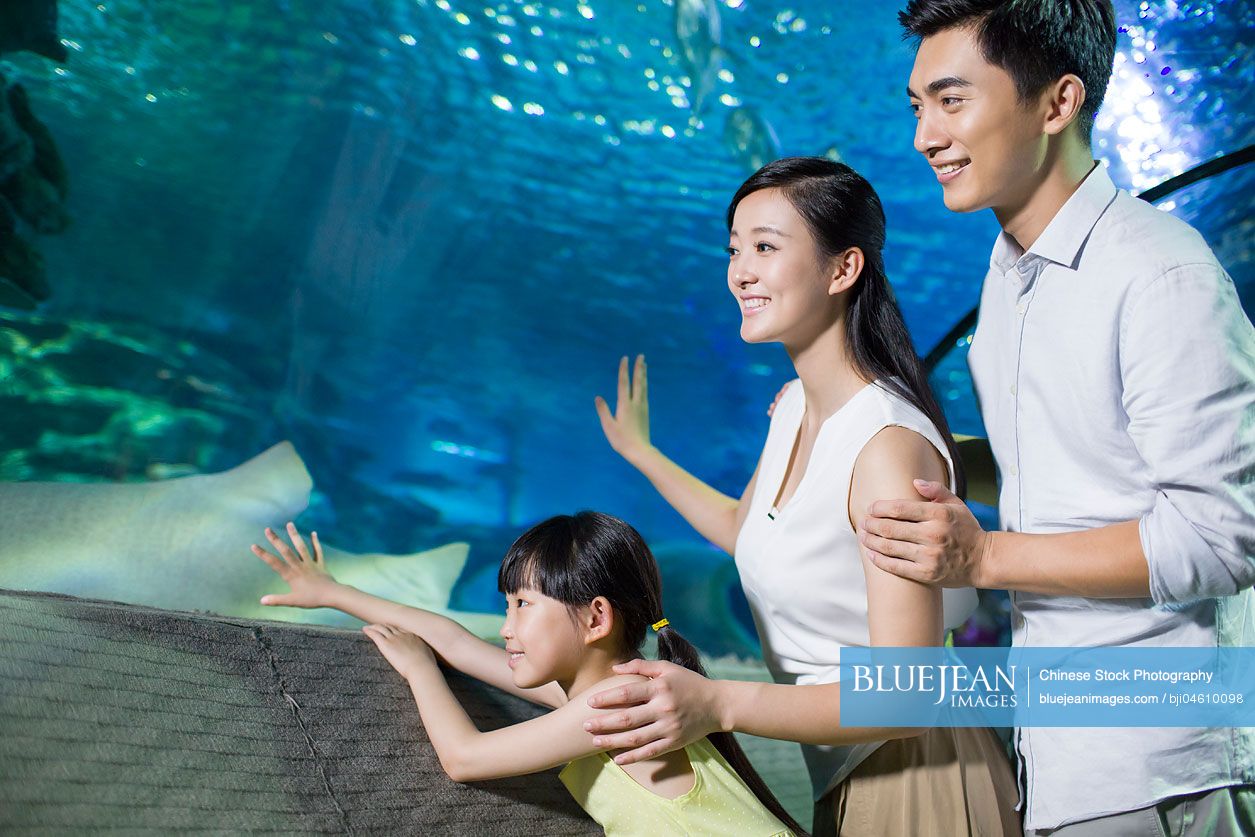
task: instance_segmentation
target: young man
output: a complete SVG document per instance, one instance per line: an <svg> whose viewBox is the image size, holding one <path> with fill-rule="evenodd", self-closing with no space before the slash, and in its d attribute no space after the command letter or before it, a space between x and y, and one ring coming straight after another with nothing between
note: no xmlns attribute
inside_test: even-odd
<svg viewBox="0 0 1255 837"><path fill-rule="evenodd" d="M881 501L873 505L861 538L876 565L910 579L1012 590L1015 646L1249 646L1255 638L1255 331L1240 306L1232 283L1196 230L1117 189L1089 149L1092 124L1111 72L1117 31L1110 0L911 0L899 20L919 45L907 92L918 120L914 145L932 166L948 207L961 213L991 208L1002 226L985 280L969 364L1000 475L1000 532L984 532L965 506L937 483L917 484L932 502ZM1026 833L1057 835L1210 834L1255 834L1255 729L1026 728L1016 731Z"/></svg>

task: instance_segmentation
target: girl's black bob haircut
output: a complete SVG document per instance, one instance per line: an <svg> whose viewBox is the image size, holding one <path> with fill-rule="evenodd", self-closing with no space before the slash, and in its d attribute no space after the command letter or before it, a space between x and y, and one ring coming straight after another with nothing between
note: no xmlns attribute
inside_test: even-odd
<svg viewBox="0 0 1255 837"><path fill-rule="evenodd" d="M601 596L609 601L622 628L626 650L635 651L643 644L649 626L662 618L662 595L660 574L655 559L641 536L632 526L617 518L593 511L582 511L574 515L560 515L541 522L520 536L508 550L498 573L498 590L511 595L522 589L535 590L570 607L580 607Z"/></svg>

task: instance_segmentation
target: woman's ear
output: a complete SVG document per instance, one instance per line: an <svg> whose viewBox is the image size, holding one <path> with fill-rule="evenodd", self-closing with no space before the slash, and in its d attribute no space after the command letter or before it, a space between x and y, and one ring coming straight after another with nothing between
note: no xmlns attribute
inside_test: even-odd
<svg viewBox="0 0 1255 837"><path fill-rule="evenodd" d="M598 596L587 606L584 621L585 635L584 640L586 644L591 644L606 638L610 635L614 627L614 612L612 606L606 597Z"/></svg>
<svg viewBox="0 0 1255 837"><path fill-rule="evenodd" d="M839 255L833 258L828 290L829 295L836 295L849 289L860 275L864 265L864 255L860 248L852 246Z"/></svg>

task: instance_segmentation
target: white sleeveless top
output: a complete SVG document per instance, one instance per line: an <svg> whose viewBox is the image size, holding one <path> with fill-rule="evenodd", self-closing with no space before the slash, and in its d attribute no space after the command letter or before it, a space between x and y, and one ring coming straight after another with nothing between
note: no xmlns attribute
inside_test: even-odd
<svg viewBox="0 0 1255 837"><path fill-rule="evenodd" d="M855 461L866 443L884 427L900 425L921 435L937 448L947 464L952 490L955 477L947 446L930 420L910 403L877 384L867 385L821 425L805 472L794 493L780 510L772 508L786 473L805 408L803 387L795 380L774 410L750 506L736 543L735 559L761 642L765 662L776 683L807 685L838 682L841 647L869 645L867 589L857 537L848 519L849 489ZM883 741L847 746L802 745L816 800L841 781ZM945 625L950 628L962 623L977 605L974 589L943 590Z"/></svg>

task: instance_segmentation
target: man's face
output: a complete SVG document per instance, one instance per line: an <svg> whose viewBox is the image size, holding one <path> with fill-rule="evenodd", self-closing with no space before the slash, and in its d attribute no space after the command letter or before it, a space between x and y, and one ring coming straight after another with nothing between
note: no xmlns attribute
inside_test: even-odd
<svg viewBox="0 0 1255 837"><path fill-rule="evenodd" d="M1047 151L1042 112L1037 102L1020 103L1012 77L1004 70L985 61L970 27L945 30L921 41L908 85L908 95L917 120L914 147L924 155L942 186L944 203L952 211L969 212L991 207L1001 214L1013 214L1027 204L1041 180Z"/></svg>

